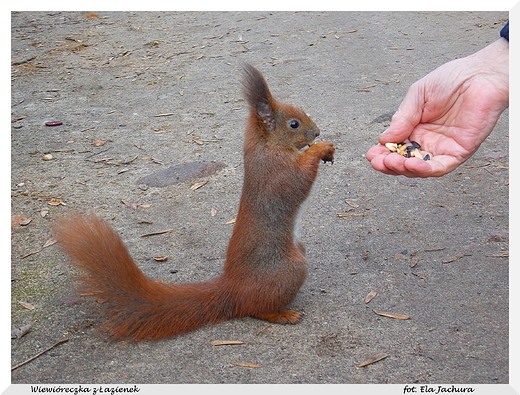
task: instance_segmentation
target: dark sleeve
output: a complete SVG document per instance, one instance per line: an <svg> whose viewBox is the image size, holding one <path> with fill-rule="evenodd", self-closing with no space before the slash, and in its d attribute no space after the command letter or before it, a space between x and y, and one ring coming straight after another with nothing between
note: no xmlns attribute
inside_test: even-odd
<svg viewBox="0 0 520 395"><path fill-rule="evenodd" d="M500 36L504 38L509 41L509 21L508 21L505 26L501 29L500 34Z"/></svg>

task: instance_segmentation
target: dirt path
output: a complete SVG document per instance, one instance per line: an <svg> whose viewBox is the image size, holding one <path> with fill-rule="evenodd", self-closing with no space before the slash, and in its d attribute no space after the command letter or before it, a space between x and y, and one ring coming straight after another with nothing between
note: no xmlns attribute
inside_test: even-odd
<svg viewBox="0 0 520 395"><path fill-rule="evenodd" d="M24 12L12 14L12 213L25 222L12 228L12 329L31 324L30 333L12 341L11 366L15 366L63 339L69 340L11 373L14 383L508 383L508 110L476 155L458 170L440 179L412 179L385 176L374 171L362 155L376 142L411 83L448 60L467 55L496 40L508 16L505 12L359 13L247 13L138 13ZM203 281L219 274L238 202L242 175L241 143L247 108L240 92L241 63L248 62L261 69L278 99L305 109L322 129L322 138L336 143L338 150L334 165L323 166L303 220L303 236L311 266L309 277L292 307L306 314L297 326L278 326L252 319L234 320L166 341L138 344L112 343L92 328L101 322L99 304L78 298L72 290L73 274L56 245L47 246L55 218L69 209L95 210L119 231L138 263L149 276L173 282ZM193 161L223 161L227 166L214 174L175 185L161 187L138 184L137 180L167 167ZM405 314L411 319L403 320L376 315L373 310ZM213 347L214 340L241 340L243 345ZM380 353L388 357L360 369L359 364ZM369 304L363 301L372 290L378 294ZM149 237L141 235L167 229L171 232ZM190 185L205 180L205 186L192 191ZM48 121L60 121L60 126L45 126ZM152 259L156 256L168 256L167 262Z"/></svg>

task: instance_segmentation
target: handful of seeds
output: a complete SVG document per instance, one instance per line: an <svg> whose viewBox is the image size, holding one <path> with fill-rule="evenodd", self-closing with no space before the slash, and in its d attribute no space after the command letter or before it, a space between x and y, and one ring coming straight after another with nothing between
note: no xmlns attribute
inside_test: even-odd
<svg viewBox="0 0 520 395"><path fill-rule="evenodd" d="M407 158L414 157L425 160L426 161L430 159L429 153L424 156L421 154L420 149L421 148L420 144L414 141L411 141L410 145L406 143L386 143L385 145L390 151L395 152Z"/></svg>

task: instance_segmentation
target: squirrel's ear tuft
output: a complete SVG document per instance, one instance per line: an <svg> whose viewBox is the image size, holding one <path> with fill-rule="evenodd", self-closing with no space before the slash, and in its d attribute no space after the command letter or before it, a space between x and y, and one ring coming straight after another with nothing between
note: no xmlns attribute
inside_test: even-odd
<svg viewBox="0 0 520 395"><path fill-rule="evenodd" d="M275 120L275 112L271 105L266 102L262 101L257 103L256 108L256 114L261 118L265 125L265 129L269 131L273 131L276 127Z"/></svg>
<svg viewBox="0 0 520 395"><path fill-rule="evenodd" d="M244 70L243 91L244 95L250 106L254 110L257 115L266 125L266 130L274 130L275 125L276 102L273 98L269 90L267 83L261 73L255 68L248 64L243 65Z"/></svg>

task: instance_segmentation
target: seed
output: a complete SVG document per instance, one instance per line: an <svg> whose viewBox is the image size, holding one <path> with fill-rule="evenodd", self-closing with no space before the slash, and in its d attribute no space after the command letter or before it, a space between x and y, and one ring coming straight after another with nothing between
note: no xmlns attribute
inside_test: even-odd
<svg viewBox="0 0 520 395"><path fill-rule="evenodd" d="M420 149L414 148L410 151L410 156L415 157L422 159L423 159L423 157L419 150Z"/></svg>
<svg viewBox="0 0 520 395"><path fill-rule="evenodd" d="M385 145L390 151L395 152L407 158L414 157L425 160L425 161L430 160L430 154L426 154L424 157L420 151L421 145L415 141L411 141L410 146L405 143L386 143Z"/></svg>
<svg viewBox="0 0 520 395"><path fill-rule="evenodd" d="M399 146L395 143L386 143L385 145L390 151L395 152L397 151L397 146Z"/></svg>

